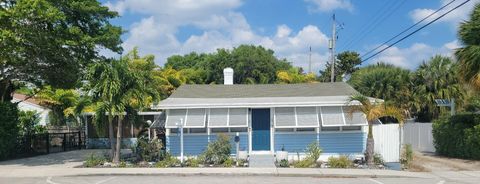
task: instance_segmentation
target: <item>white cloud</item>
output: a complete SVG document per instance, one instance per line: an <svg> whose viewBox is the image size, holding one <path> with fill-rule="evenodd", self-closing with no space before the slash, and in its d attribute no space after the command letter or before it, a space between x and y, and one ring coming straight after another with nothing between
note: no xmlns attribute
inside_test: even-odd
<svg viewBox="0 0 480 184"><path fill-rule="evenodd" d="M441 55L449 57L453 57L454 49L459 47L457 39L447 43L446 43L440 47L435 47L428 45L424 43L413 43L410 47L402 48L396 47L392 47L386 50L378 56L372 59L369 63L374 63L383 62L388 63L408 69L414 69L420 65L424 61L426 61L435 55Z"/></svg>
<svg viewBox="0 0 480 184"><path fill-rule="evenodd" d="M297 66L303 67L307 72L309 57L309 47L312 47L312 59L313 71L317 71L323 67L328 57L327 50L328 38L317 26L307 25L296 32L286 25L278 25L275 35L262 35L253 31L243 14L234 10L243 3L239 0L224 1L220 0L204 0L200 1L186 0L179 1L167 0L160 2L152 0L126 0L113 3L107 2L106 5L124 14L128 12L147 15L148 16L130 26L128 36L123 45L126 52L138 45L140 54L154 54L156 58L156 64L164 65L166 58L174 54L186 54L190 52L214 52L219 48L225 48L229 49L244 44L262 45L267 48L274 50L277 57L285 58ZM185 41L181 41L175 36L183 26L192 26L201 30L201 34L190 35Z"/></svg>
<svg viewBox="0 0 480 184"><path fill-rule="evenodd" d="M309 11L312 12L328 12L332 11L336 9L344 9L349 11L353 11L354 7L350 0L304 0L308 3L311 3L312 5L308 7Z"/></svg>
<svg viewBox="0 0 480 184"><path fill-rule="evenodd" d="M438 22L443 22L453 24L451 25L457 26L461 21L466 20L467 20L476 3L480 3L480 0L473 0L469 2L468 2L462 6L446 15L437 21ZM441 0L441 4L438 8L434 9L423 8L415 9L409 13L411 18L413 22L417 22L423 19L429 15L435 12L439 8L451 2L451 0ZM429 18L425 20L425 23L434 19L440 16L463 2L464 1L456 1L446 7L440 11L436 13Z"/></svg>

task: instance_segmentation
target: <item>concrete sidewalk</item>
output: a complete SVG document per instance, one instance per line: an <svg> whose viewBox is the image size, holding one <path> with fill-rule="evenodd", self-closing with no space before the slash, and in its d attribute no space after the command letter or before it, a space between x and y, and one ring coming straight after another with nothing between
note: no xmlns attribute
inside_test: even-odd
<svg viewBox="0 0 480 184"><path fill-rule="evenodd" d="M0 162L0 177L41 177L74 176L131 175L161 175L178 176L207 175L211 176L220 175L245 176L274 176L313 177L335 177L358 178L437 178L443 177L462 178L478 178L480 182L480 171L456 171L434 172L413 172L386 170L352 169L329 169L307 168L303 169L299 168L75 168L73 167L82 165L82 161L90 154L101 154L107 150L80 150L68 152L58 153L34 157Z"/></svg>

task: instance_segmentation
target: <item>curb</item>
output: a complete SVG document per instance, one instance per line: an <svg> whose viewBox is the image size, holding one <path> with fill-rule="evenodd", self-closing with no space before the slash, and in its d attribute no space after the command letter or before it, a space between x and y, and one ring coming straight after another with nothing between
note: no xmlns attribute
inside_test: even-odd
<svg viewBox="0 0 480 184"><path fill-rule="evenodd" d="M262 176L285 177L305 177L326 178L422 178L420 177L407 176L393 175L356 175L334 174L291 174L287 173L283 174L275 173L93 173L89 174L82 174L64 175L64 177L87 176L178 176L182 177L195 176Z"/></svg>

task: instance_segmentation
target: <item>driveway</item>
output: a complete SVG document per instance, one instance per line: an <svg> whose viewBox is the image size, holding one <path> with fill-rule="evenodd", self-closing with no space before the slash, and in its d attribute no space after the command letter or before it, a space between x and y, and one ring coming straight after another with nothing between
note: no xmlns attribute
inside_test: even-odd
<svg viewBox="0 0 480 184"><path fill-rule="evenodd" d="M480 161L470 160L451 158L440 156L435 155L431 153L425 153L415 152L414 157L414 165L418 167L420 171L429 171L433 172L452 171L480 171Z"/></svg>
<svg viewBox="0 0 480 184"><path fill-rule="evenodd" d="M96 149L90 149L88 150L77 150L65 152L55 153L26 158L4 161L0 162L0 169L16 168L37 167L62 168L71 168L82 165L85 158L92 154L100 155L105 153L108 150Z"/></svg>

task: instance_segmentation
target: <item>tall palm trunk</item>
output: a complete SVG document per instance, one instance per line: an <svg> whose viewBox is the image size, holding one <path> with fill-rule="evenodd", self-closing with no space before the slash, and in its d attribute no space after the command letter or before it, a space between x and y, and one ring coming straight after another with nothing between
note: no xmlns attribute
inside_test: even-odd
<svg viewBox="0 0 480 184"><path fill-rule="evenodd" d="M110 154L111 159L115 158L114 157L115 152L114 137L114 131L113 124L112 120L113 122L113 116L112 118L109 114L108 120L109 132L109 140L111 149Z"/></svg>
<svg viewBox="0 0 480 184"><path fill-rule="evenodd" d="M117 136L115 155L114 156L113 163L119 163L120 159L121 149L121 143L123 127L123 123L122 119L124 118L120 118L120 115L118 118Z"/></svg>
<svg viewBox="0 0 480 184"><path fill-rule="evenodd" d="M369 121L368 124L368 133L366 149L366 157L367 165L371 166L374 165L373 159L374 151L374 146L373 129L373 122Z"/></svg>

